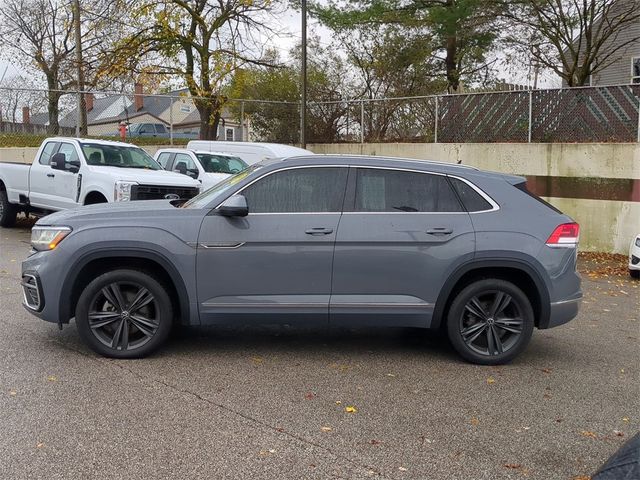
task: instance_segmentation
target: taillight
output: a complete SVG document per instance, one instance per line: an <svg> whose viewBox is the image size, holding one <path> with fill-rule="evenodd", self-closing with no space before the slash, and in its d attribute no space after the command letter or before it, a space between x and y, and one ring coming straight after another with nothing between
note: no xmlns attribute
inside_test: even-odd
<svg viewBox="0 0 640 480"><path fill-rule="evenodd" d="M567 223L557 226L549 237L546 243L548 247L577 247L579 240L579 232L580 228L578 223Z"/></svg>

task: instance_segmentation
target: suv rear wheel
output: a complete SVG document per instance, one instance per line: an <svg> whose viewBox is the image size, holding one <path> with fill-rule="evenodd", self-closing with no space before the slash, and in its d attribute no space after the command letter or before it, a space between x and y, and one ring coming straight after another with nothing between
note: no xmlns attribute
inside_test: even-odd
<svg viewBox="0 0 640 480"><path fill-rule="evenodd" d="M473 363L488 365L504 364L510 361L525 349L530 340L534 326L534 315L529 299L520 289L510 282L498 279L483 279L472 283L459 292L451 304L447 321L448 336L453 346L464 359Z"/></svg>
<svg viewBox="0 0 640 480"><path fill-rule="evenodd" d="M79 298L76 310L76 322L81 338L96 352L102 355L117 358L139 358L147 355L162 345L166 340L172 327L173 319L172 304L166 288L152 276L140 271L123 269L110 271L99 276L89 283Z"/></svg>

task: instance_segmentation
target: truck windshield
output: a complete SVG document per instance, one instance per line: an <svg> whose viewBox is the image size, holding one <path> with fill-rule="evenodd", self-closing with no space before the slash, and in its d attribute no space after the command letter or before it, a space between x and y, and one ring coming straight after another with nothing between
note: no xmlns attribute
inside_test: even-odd
<svg viewBox="0 0 640 480"><path fill-rule="evenodd" d="M162 168L158 163L141 148L129 146L111 145L92 143L82 143L81 147L88 165L146 169L155 170L161 170Z"/></svg>
<svg viewBox="0 0 640 480"><path fill-rule="evenodd" d="M207 173L214 173L233 174L238 173L246 169L248 165L239 157L213 154L211 153L196 153L196 156Z"/></svg>
<svg viewBox="0 0 640 480"><path fill-rule="evenodd" d="M201 193L184 204L181 208L193 208L197 209L206 207L217 196L222 194L236 185L252 173L265 165L258 163L247 168L241 172L231 176L219 183Z"/></svg>

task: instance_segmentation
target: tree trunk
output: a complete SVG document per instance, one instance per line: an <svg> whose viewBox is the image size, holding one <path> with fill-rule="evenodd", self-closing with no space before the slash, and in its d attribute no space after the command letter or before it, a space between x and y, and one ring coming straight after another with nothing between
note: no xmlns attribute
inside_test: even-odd
<svg viewBox="0 0 640 480"><path fill-rule="evenodd" d="M218 140L218 128L221 116L219 106L216 105L213 99L209 101L199 101L195 102L200 116L200 140Z"/></svg>
<svg viewBox="0 0 640 480"><path fill-rule="evenodd" d="M459 87L459 73L457 69L457 36L448 36L446 43L446 57L445 61L448 86L449 93L454 93L458 91Z"/></svg>
<svg viewBox="0 0 640 480"><path fill-rule="evenodd" d="M51 135L59 135L59 100L61 96L59 92L55 91L50 87L48 94L48 116L49 124L47 128L47 133Z"/></svg>

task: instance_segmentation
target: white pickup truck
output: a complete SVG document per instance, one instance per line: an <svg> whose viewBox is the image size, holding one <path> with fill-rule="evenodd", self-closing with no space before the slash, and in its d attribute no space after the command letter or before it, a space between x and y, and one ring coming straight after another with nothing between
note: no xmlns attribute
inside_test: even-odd
<svg viewBox="0 0 640 480"><path fill-rule="evenodd" d="M139 147L120 142L58 137L46 139L41 145L32 164L0 163L0 226L9 227L13 225L19 212L41 214L90 204L133 200L176 199L191 198L199 193L201 183L184 175L164 170L155 160Z"/></svg>

